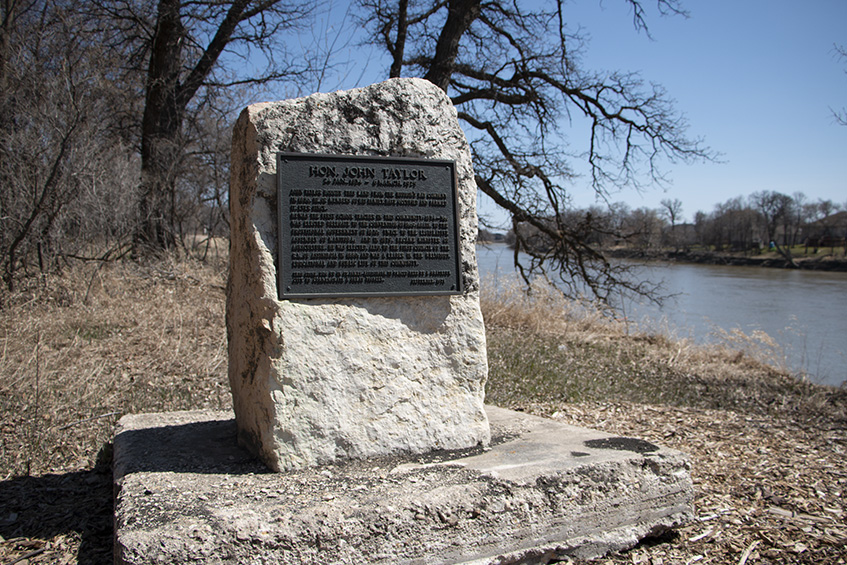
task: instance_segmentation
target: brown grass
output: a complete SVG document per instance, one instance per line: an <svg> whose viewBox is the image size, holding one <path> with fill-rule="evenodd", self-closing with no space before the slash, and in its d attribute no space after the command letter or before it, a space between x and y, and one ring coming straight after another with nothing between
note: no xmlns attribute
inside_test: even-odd
<svg viewBox="0 0 847 565"><path fill-rule="evenodd" d="M223 264L205 266L189 261L168 261L145 267L127 264L79 264L27 291L6 299L6 306L0 312L0 408L3 414L0 478L91 467L101 447L110 440L115 421L124 413L195 408L227 408L230 400L226 376L226 346L223 326L225 270Z"/></svg>
<svg viewBox="0 0 847 565"><path fill-rule="evenodd" d="M725 333L718 345L698 346L691 341L636 331L624 321L610 317L594 305L573 303L547 284L538 284L527 294L518 286L503 285L483 287L482 302L488 335L490 372L488 398L494 404L509 405L556 400L565 402L620 401L773 414L791 412L794 417L811 421L821 418L827 421L847 422L844 390L814 385L779 368L782 358L779 349L769 337L758 332L749 336L737 331Z"/></svg>
<svg viewBox="0 0 847 565"><path fill-rule="evenodd" d="M488 330L490 370L488 401L619 434L636 435L691 453L701 520L681 530L679 537L608 559L615 563L739 563L749 549L746 562L836 562L847 539L847 508L840 493L847 488L847 464L844 457L847 402L845 391L804 382L765 363L769 348L738 350L733 345L749 345L750 336L731 336L724 345L701 349L688 341L637 333L593 307L569 303L550 288L536 287L528 296L515 287L484 288L483 304ZM172 259L144 266L129 264L77 264L14 295L0 296L0 501L0 563L9 563L26 556L29 563L111 563L111 482L109 444L117 418L126 413L204 408L229 409L231 402L226 376L224 312L225 261L213 253L206 262Z"/></svg>

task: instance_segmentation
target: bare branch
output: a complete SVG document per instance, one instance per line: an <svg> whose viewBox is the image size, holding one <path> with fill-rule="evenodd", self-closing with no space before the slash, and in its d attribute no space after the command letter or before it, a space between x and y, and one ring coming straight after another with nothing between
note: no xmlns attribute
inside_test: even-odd
<svg viewBox="0 0 847 565"><path fill-rule="evenodd" d="M568 29L562 1L557 1L550 12L504 0L452 0L418 24L409 23L403 63L407 71L427 78L448 92L459 113L459 118L472 127L469 134L480 190L511 215L517 248L530 255L528 265L516 265L522 274L558 272L566 287L577 290L574 276L599 299L609 299L616 287L635 292L650 292L610 266L597 246L586 241L593 234L615 230L599 223L598 214L576 217L570 211L570 191L577 189L571 163L581 161L588 165L587 185L601 198L624 186L637 188L664 181L662 163L712 158L712 154L699 140L687 138L685 120L676 113L662 88L644 83L639 76L631 73L588 72L580 66L584 37ZM641 0L624 0L632 11L635 30L647 33L647 12ZM660 15L686 15L676 0L656 0ZM564 130L563 122L584 128L585 136L577 142L582 149L571 149L572 129ZM397 14L378 1L383 25L388 21L386 14ZM396 47L382 27L383 40Z"/></svg>

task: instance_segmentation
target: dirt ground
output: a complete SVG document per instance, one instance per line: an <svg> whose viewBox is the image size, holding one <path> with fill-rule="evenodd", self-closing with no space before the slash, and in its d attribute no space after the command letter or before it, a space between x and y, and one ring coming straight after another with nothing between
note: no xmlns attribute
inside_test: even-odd
<svg viewBox="0 0 847 565"><path fill-rule="evenodd" d="M810 427L770 417L742 415L734 412L619 403L599 404L539 404L525 407L527 411L572 424L645 439L689 453L696 492L696 521L659 539L648 540L628 552L601 559L600 563L630 564L715 563L727 564L778 563L840 564L847 562L847 504L843 495L847 485L847 432L844 428ZM65 473L9 479L0 483L0 499L4 500L0 524L0 562L5 563L112 563L111 474L107 465Z"/></svg>
<svg viewBox="0 0 847 565"><path fill-rule="evenodd" d="M112 563L112 483L109 441L116 421L123 413L201 408L229 409L223 315L224 271L208 266L173 264L141 269L120 266L82 269L49 283L48 293L6 298L0 316L0 565ZM495 339L490 339L491 398L496 404L619 435L634 436L690 454L697 520L621 554L600 558L599 563L653 564L847 563L847 390L797 383L736 353L725 362L676 343L617 334L568 319L561 346L547 348L559 357L545 364L534 354L527 360L558 377L565 366L604 356L604 365L579 365L582 375L614 374L614 383L631 377L638 390L598 381L590 398L566 400L549 376L543 386L518 390L507 381L507 370L523 378L535 379L518 356ZM493 329L532 333L553 316L550 303L543 303L534 317L489 308L485 318Z"/></svg>
<svg viewBox="0 0 847 565"><path fill-rule="evenodd" d="M764 563L792 563L839 564L847 561L847 504L843 495L847 485L847 430L839 423L820 422L815 426L781 418L740 414L736 412L620 403L566 406L534 406L531 410L573 424L639 437L686 452L691 456L697 520L659 540L649 541L622 555L611 556L599 562L622 564L720 563L725 564Z"/></svg>

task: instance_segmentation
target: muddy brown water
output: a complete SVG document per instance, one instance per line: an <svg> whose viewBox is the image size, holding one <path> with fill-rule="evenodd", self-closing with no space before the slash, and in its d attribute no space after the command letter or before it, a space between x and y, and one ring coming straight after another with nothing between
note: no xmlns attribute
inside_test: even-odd
<svg viewBox="0 0 847 565"><path fill-rule="evenodd" d="M663 283L663 293L669 297L662 306L632 299L622 300L620 312L629 321L641 328L690 339L700 344L716 343L726 339L720 334L738 329L748 336L757 330L767 333L777 344L776 357L784 366L814 382L838 386L847 381L847 273L791 270L755 267L738 267L671 263L656 263L636 268L636 278ZM479 268L482 278L509 276L513 272L512 251L503 245L477 246Z"/></svg>

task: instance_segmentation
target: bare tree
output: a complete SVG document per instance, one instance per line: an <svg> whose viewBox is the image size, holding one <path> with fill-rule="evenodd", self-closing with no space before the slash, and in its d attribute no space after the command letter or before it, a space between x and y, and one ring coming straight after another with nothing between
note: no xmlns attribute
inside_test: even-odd
<svg viewBox="0 0 847 565"><path fill-rule="evenodd" d="M586 241L583 235L592 230L565 220L570 203L569 191L577 182L571 165L576 159L588 163L588 184L602 199L621 187L643 187L642 167L650 184L664 180L660 162L709 158L709 151L698 141L685 137L685 122L674 111L661 86L645 84L637 74L614 72L592 72L580 66L585 37L567 27L565 1L551 2L549 9L527 7L504 0L432 0L420 1L367 0L363 3L375 42L385 47L392 57L391 76L423 76L447 92L468 128L479 189L510 214L516 239L515 264L527 280L535 273L557 273L562 284L576 292L586 287L596 298L607 301L622 289L649 294L652 289L627 278L624 266L611 264L597 246ZM584 125L584 148L568 146L563 124ZM636 29L647 31L644 8L639 0L627 0ZM683 14L676 0L658 0L660 12ZM529 255L527 263L518 260L520 250ZM539 232L548 242L537 246ZM518 229L523 224L532 226L532 230ZM532 234L532 240L525 239L522 234Z"/></svg>
<svg viewBox="0 0 847 565"><path fill-rule="evenodd" d="M291 65L284 50L283 33L297 23L305 13L305 8L276 0L235 0L228 2L195 2L175 0L159 0L156 25L150 48L144 111L141 129L141 196L139 208L139 226L135 243L157 250L175 245L177 212L175 183L185 151L184 122L189 107L202 88L266 82L292 76L305 69ZM225 49L231 49L240 45L247 49L265 50L270 64L262 73L236 74L233 66L227 67L221 59Z"/></svg>
<svg viewBox="0 0 847 565"><path fill-rule="evenodd" d="M773 191L759 191L749 195L750 203L759 213L764 223L767 240L772 243L777 252L792 266L797 266L791 253L786 224L793 215L793 201L790 196ZM783 227L782 243L776 234L781 223Z"/></svg>
<svg viewBox="0 0 847 565"><path fill-rule="evenodd" d="M662 213L668 220L671 224L673 230L677 221L680 217L682 213L682 202L678 199L671 200L669 199L662 199L660 203L662 206Z"/></svg>
<svg viewBox="0 0 847 565"><path fill-rule="evenodd" d="M188 157L198 151L185 127L190 115L211 108L218 89L236 86L264 84L303 75L308 67L305 56L295 59L286 49L285 34L302 25L309 10L307 2L298 0L159 0L154 4L140 0L127 0L117 3L104 0L90 0L87 9L106 31L111 29L110 46L125 54L128 63L125 68L126 74L139 73L143 75L143 100L138 138L141 162L141 175L134 246L137 254L170 248L176 245L180 230L181 176L190 166ZM264 68L256 68L259 61L264 61Z"/></svg>
<svg viewBox="0 0 847 565"><path fill-rule="evenodd" d="M97 42L79 31L86 24L64 4L41 1L25 3L8 2L4 4L3 74L3 87L0 92L0 246L4 282L9 290L13 290L18 272L46 272L57 257L78 252L80 245L75 239L85 228L85 218L92 212L78 207L80 195L101 183L105 172L120 169L126 162L119 140L111 135L110 108L121 103L118 90L99 70L111 64ZM109 181L117 186L121 180L114 178Z"/></svg>
<svg viewBox="0 0 847 565"><path fill-rule="evenodd" d="M181 202L176 211L178 234L182 241L195 247L203 247L207 252L215 237L227 237L229 228L228 202L230 145L231 141L231 108L245 106L240 92L229 89L214 91L214 99L209 101L188 117L184 129L185 134L191 141L177 190ZM200 237L190 238L195 235Z"/></svg>
<svg viewBox="0 0 847 565"><path fill-rule="evenodd" d="M662 199L660 203L662 206L661 214L671 223L671 242L676 250L678 248L678 240L676 232L676 223L682 213L682 202L678 199Z"/></svg>

